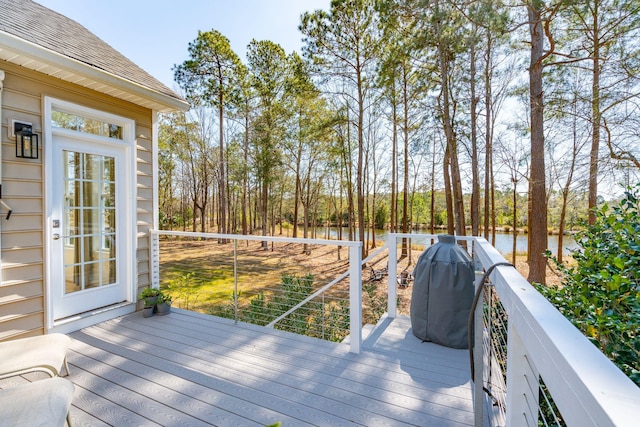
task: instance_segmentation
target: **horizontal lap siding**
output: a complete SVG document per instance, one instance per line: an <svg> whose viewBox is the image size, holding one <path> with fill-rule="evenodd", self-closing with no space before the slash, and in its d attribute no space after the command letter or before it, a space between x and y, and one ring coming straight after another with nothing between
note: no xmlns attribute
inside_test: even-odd
<svg viewBox="0 0 640 427"><path fill-rule="evenodd" d="M136 259L137 265L136 272L138 291L143 287L147 286L151 283L149 272L149 262L150 256L148 246L148 230L153 227L153 172L152 161L153 157L151 136L152 132L150 117L148 117L148 121L143 124L136 122L137 149L136 157L137 168L136 175L136 200L137 248Z"/></svg>
<svg viewBox="0 0 640 427"><path fill-rule="evenodd" d="M136 274L138 288L149 285L147 232L153 223L152 111L54 78L0 61L0 69L5 71L0 130L0 148L2 152L2 198L13 210L11 218L6 220L6 209L0 207L1 248L2 252L0 294L0 340L41 334L45 333L45 312L46 308L45 281L45 195L43 151L37 160L15 158L15 140L9 137L9 123L14 119L31 122L40 139L40 148L46 150L50 143L43 138L43 102L45 95L132 119L136 122L137 173L136 198L138 249L136 255Z"/></svg>

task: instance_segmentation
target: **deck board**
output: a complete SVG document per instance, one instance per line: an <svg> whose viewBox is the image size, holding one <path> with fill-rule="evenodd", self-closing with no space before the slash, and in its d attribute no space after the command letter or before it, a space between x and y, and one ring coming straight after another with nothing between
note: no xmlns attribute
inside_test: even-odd
<svg viewBox="0 0 640 427"><path fill-rule="evenodd" d="M332 425L402 426L407 425L460 426L473 424L473 417L467 352L421 342L410 334L407 318L383 319L363 343L361 354L350 353L348 345L333 343L209 316L175 309L170 315L145 318L136 313L96 325L70 334L73 341L69 358L72 373L68 378L77 385L71 416L76 425L180 425L261 426L281 421L283 426Z"/></svg>

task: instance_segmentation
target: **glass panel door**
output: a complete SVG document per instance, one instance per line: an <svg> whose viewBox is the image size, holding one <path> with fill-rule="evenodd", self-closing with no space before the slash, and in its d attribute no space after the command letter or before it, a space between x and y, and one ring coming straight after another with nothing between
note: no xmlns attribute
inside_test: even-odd
<svg viewBox="0 0 640 427"><path fill-rule="evenodd" d="M132 257L126 241L126 218L133 215L127 211L136 205L127 202L123 189L127 179L126 164L127 152L124 148L110 145L90 144L85 141L54 136L52 177L53 187L50 216L52 233L50 243L51 298L54 321L127 300L126 257Z"/></svg>
<svg viewBox="0 0 640 427"><path fill-rule="evenodd" d="M65 254L64 259L65 294L116 284L117 272L116 220L115 211L115 158L108 156L63 150L64 178L64 250Z"/></svg>

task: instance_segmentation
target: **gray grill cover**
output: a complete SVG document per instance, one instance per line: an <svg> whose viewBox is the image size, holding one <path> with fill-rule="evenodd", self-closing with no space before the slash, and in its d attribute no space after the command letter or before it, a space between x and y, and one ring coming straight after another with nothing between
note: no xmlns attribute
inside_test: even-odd
<svg viewBox="0 0 640 427"><path fill-rule="evenodd" d="M474 297L474 279L475 275L472 261L466 251L460 246L455 243L455 237L450 235L439 235L437 243L430 247L421 254L414 270L414 284L410 312L413 334L424 341L431 341L446 346L456 348L468 348L468 324L469 314Z"/></svg>

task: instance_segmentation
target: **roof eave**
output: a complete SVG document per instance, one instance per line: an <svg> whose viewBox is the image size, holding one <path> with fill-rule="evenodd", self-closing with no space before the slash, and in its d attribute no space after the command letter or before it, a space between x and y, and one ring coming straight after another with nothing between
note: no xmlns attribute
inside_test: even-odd
<svg viewBox="0 0 640 427"><path fill-rule="evenodd" d="M0 31L0 58L12 63L98 91L160 112L185 111L189 109L188 102L180 98L173 97L77 60L58 53L5 32Z"/></svg>

